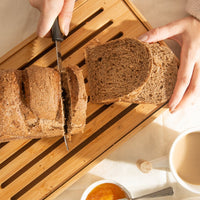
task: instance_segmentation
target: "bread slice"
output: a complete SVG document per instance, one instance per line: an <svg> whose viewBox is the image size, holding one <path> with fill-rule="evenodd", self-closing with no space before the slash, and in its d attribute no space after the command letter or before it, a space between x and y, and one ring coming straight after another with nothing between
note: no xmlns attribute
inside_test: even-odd
<svg viewBox="0 0 200 200"><path fill-rule="evenodd" d="M61 99L61 90L60 77L59 73L55 70L50 68L47 68L32 66L28 68L26 68L23 72L23 80L25 92L25 98L26 104L30 109L32 112L36 114L38 118L45 119L55 120L57 115L58 110Z"/></svg>
<svg viewBox="0 0 200 200"><path fill-rule="evenodd" d="M153 58L153 64L152 71L148 80L145 84L141 91L136 95L130 95L123 98L122 97L122 101L124 101L134 103L143 103L158 104L166 102L171 96L176 82L178 67L178 62L172 51L167 47L159 44L158 43L154 43L152 44L146 44L150 50Z"/></svg>
<svg viewBox="0 0 200 200"><path fill-rule="evenodd" d="M178 65L177 60L171 50L165 46L161 46L160 44L150 44L144 43L132 38L125 38L109 42L105 44L92 46L86 49L86 62L88 70L88 79L91 101L94 103L109 103L117 101L123 101L133 103L151 103L158 104L167 101L171 96L176 80Z"/></svg>
<svg viewBox="0 0 200 200"><path fill-rule="evenodd" d="M123 96L130 94L136 94L143 86L147 80L149 78L152 66L152 58L148 47L141 42L135 39L126 38L124 39L118 39L101 45L91 46L86 47L86 63L88 71L88 78L90 97L91 102L96 103L107 103L111 102L120 101Z"/></svg>
<svg viewBox="0 0 200 200"><path fill-rule="evenodd" d="M35 66L31 66L23 71L23 78L25 106L35 115L37 119L34 123L30 122L30 118L26 119L26 123L29 129L29 136L38 137L46 137L62 135L64 134L64 122L63 105L62 98L61 79L60 74L55 70L50 68L46 68ZM29 116L29 113L25 113L25 117Z"/></svg>
<svg viewBox="0 0 200 200"><path fill-rule="evenodd" d="M84 80L83 76L82 71L78 66L69 66L63 68L62 77L62 87L64 91L64 95L63 95L65 103L64 103L66 108L65 111L67 115L66 114L66 119L67 133L71 135L74 134L82 133L84 130L86 122L86 117L87 101L87 97Z"/></svg>
<svg viewBox="0 0 200 200"><path fill-rule="evenodd" d="M64 68L64 72L62 73L63 81L61 87L61 76L55 69L32 66L22 71L18 70L0 70L0 131L0 142L16 139L26 139L47 137L62 136L66 133L73 134L75 133L82 132L85 126L86 117L87 97L82 72L77 66L69 67ZM70 111L66 122L68 127L67 132L65 132L65 118L64 113L65 111L62 96L62 87L67 89L68 94L65 95L66 101L70 103L65 108Z"/></svg>

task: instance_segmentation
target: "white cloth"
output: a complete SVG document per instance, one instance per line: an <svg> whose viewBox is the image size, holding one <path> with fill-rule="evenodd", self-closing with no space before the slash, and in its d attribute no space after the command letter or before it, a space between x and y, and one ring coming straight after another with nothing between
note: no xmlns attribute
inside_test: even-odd
<svg viewBox="0 0 200 200"><path fill-rule="evenodd" d="M37 25L39 18L39 11L31 6L28 0L0 0L0 23L1 27L0 34L0 57L7 53L10 50L27 38L36 31Z"/></svg>
<svg viewBox="0 0 200 200"><path fill-rule="evenodd" d="M191 15L195 17L200 20L200 0L188 0L186 4L186 11Z"/></svg>

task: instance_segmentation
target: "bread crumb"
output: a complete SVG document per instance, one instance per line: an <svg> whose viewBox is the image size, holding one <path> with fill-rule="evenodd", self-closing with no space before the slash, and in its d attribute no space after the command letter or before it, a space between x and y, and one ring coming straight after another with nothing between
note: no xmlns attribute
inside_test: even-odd
<svg viewBox="0 0 200 200"><path fill-rule="evenodd" d="M141 159L137 161L136 164L137 166L140 170L141 171L144 173L149 173L152 169L152 163L148 161L144 160L141 160Z"/></svg>
<svg viewBox="0 0 200 200"><path fill-rule="evenodd" d="M72 135L71 134L67 134L67 138L70 143L72 140Z"/></svg>

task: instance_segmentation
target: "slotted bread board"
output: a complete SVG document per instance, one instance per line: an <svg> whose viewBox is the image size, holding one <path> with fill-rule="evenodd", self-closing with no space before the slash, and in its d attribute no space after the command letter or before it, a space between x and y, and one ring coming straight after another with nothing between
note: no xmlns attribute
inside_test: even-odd
<svg viewBox="0 0 200 200"><path fill-rule="evenodd" d="M99 105L88 102L87 115L87 122L84 134L73 135L69 147L69 153L66 149L63 138L57 138L26 140L19 140L0 144L0 199L6 200L9 199L37 200L42 199L53 199L93 167L121 144L126 141L154 119L165 109L165 105L134 104L122 103L116 103L109 105ZM76 64L83 70L87 91L88 93L87 74L84 57L84 47L88 45L91 40L97 40L103 43L110 40L125 37L136 37L150 29L149 25L132 3L127 0L77 0L75 6L69 34L61 44L61 48L63 59L63 65ZM38 38L34 34L28 38L1 58L0 68L5 69L9 68L16 69L22 69L34 64L45 67L56 67L56 62L55 47L51 40Z"/></svg>

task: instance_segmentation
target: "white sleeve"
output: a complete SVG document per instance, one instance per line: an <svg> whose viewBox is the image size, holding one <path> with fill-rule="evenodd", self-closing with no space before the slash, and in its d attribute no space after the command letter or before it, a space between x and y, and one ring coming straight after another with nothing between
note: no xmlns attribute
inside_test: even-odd
<svg viewBox="0 0 200 200"><path fill-rule="evenodd" d="M200 0L187 0L186 6L185 8L188 13L193 16L200 20Z"/></svg>

